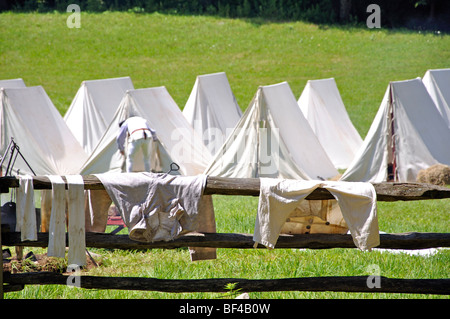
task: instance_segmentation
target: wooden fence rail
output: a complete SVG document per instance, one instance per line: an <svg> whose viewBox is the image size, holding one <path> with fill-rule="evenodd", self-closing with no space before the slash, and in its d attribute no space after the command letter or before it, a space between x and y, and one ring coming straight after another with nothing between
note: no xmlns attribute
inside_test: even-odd
<svg viewBox="0 0 450 319"><path fill-rule="evenodd" d="M450 279L399 279L379 277L379 288L368 285L368 281L373 280L367 276L318 277L271 279L251 279L229 278L199 279L165 279L134 277L106 277L81 275L79 279L80 288L93 289L143 290L175 293L194 292L216 292L220 293L229 292L226 288L228 284L235 284L234 289L246 292L289 291L314 291L318 292L329 291L341 292L384 293L438 294L450 294ZM15 274L5 273L4 282L11 285L4 290L16 290L26 285L67 285L72 282L68 275L46 272L39 273L29 273Z"/></svg>
<svg viewBox="0 0 450 319"><path fill-rule="evenodd" d="M405 201L450 198L450 188L435 186L435 185L415 183L373 183L377 196L377 201ZM208 176L204 192L205 195L231 195L258 196L260 191L260 183L258 178L225 178ZM85 189L98 190L105 188L98 178L92 175L87 175L83 177ZM0 188L1 192L8 192L10 188L19 187L19 180L14 177L2 177L0 180ZM328 190L324 188L317 188L305 199L312 200L322 200L334 198ZM33 181L34 189L51 189L51 183L48 177L44 176L34 176ZM61 177L65 180L65 176Z"/></svg>
<svg viewBox="0 0 450 319"><path fill-rule="evenodd" d="M144 243L131 240L128 235L117 235L98 233L86 233L86 246L92 248L97 248L131 250L164 249L173 249L187 247L202 247L248 249L252 249L254 244L253 239L253 235L249 234L223 233L191 233L181 236L175 240ZM280 234L275 249L302 249L307 248L311 249L356 248L351 235L347 234L302 234L290 235ZM389 249L424 249L442 247L450 247L450 233L425 233L409 232L411 233L389 234L380 234L380 245L376 248ZM38 237L36 241L30 241L22 242L18 232L2 232L2 245L11 246L47 247L49 237L48 233L38 233ZM266 248L262 245L258 245L258 248ZM66 233L67 246L68 244L68 237Z"/></svg>
<svg viewBox="0 0 450 319"><path fill-rule="evenodd" d="M381 277L381 288L369 288L367 283L368 277L324 277L302 278L267 279L254 280L235 278L175 280L150 278L118 277L81 276L80 287L88 289L148 290L167 292L227 292L226 285L235 282L236 288L246 292L267 291L324 291L357 292L409 293L426 294L450 294L450 279L397 279ZM169 249L184 247L205 247L251 249L254 244L252 234L190 233L168 242L143 243L130 240L127 235L119 235L92 233L86 233L86 246L94 248L127 249L152 249L156 248ZM406 201L450 198L450 189L427 184L407 183L379 183L374 185L378 201ZM420 249L442 247L450 247L450 233L420 233L412 232L399 234L380 234L380 245L376 248L395 249ZM340 248L356 248L351 235L329 234L309 234L287 235L281 234L275 248L304 248L317 249ZM27 284L37 285L46 284L66 285L69 276L55 273L33 273L13 274L0 272L0 299L4 292L20 290ZM246 179L209 177L203 194L259 196L259 179L254 178ZM0 245L15 246L44 247L48 246L48 233L38 233L37 241L22 242L19 233L0 230ZM0 192L8 192L10 188L19 187L19 180L14 177L0 177ZM94 175L83 176L86 189L97 190L104 189L103 185ZM333 199L331 193L323 188L318 188L307 197L308 200L318 200ZM34 189L51 189L51 183L47 176L35 176L33 180ZM259 244L258 248L265 248Z"/></svg>

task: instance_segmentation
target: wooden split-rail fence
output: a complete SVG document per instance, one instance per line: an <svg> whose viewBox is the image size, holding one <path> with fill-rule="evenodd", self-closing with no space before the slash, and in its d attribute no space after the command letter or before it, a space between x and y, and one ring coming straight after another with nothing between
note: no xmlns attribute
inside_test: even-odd
<svg viewBox="0 0 450 319"><path fill-rule="evenodd" d="M381 287L373 288L367 284L368 276L312 277L300 278L262 279L220 278L183 280L133 277L107 277L82 275L80 282L80 288L93 289L144 290L176 293L187 292L227 292L227 284L233 283L236 289L247 292L276 291L322 291L432 294L450 295L450 279L403 279L379 277ZM103 233L86 233L86 247L117 249L152 249L156 248L169 249L185 247L204 247L249 249L254 248L253 236L249 234L221 233L190 233L168 242L143 243L130 240L128 235L115 235ZM450 198L450 188L436 186L428 184L404 183L374 183L378 201L411 201ZM424 233L413 232L396 234L380 234L380 245L376 248L395 249L420 249L444 247L450 247L450 233ZM356 248L350 234L307 234L285 235L281 234L275 248L304 248L317 249L340 248ZM46 272L12 274L1 271L0 276L0 298L5 292L21 290L26 285L45 285L50 284L67 285L68 275ZM260 187L259 179L255 178L248 179L208 177L204 192L207 196L208 194L259 196ZM7 246L47 247L49 233L38 233L38 240L21 242L20 233L0 230L0 244ZM19 187L19 180L14 177L0 177L0 192L7 193L10 188ZM103 185L94 175L83 176L85 189L96 190L104 189ZM308 196L306 200L319 200L334 199L330 192L323 188L318 188ZM47 176L35 176L33 180L34 189L51 189L51 183ZM260 245L256 248L264 248Z"/></svg>

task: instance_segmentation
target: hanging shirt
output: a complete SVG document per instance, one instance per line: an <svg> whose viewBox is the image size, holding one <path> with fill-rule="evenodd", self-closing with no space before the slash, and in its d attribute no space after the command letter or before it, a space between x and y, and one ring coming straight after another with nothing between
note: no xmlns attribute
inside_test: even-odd
<svg viewBox="0 0 450 319"><path fill-rule="evenodd" d="M210 195L203 195L203 191L206 184L206 175L190 176L178 176L166 174L142 172L140 173L113 173L95 174L103 184L110 197L120 212L124 222L128 227L130 239L143 242L168 241L192 231L211 232L216 231L213 203ZM216 249L205 247L190 247L191 260L216 259Z"/></svg>

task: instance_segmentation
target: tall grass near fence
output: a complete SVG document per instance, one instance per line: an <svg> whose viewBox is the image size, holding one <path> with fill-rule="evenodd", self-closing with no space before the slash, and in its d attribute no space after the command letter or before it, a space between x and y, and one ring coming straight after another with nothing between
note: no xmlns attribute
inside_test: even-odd
<svg viewBox="0 0 450 319"><path fill-rule="evenodd" d="M64 114L83 80L130 76L136 88L164 85L182 109L193 86L197 75L225 71L241 108L245 109L259 86L288 81L294 93L298 97L309 79L334 77L352 121L360 133L364 137L380 104L389 81L409 79L424 75L427 69L450 67L450 36L433 33L420 33L401 30L325 27L300 22L284 23L269 23L262 20L245 20L208 17L188 17L157 14L112 13L92 14L81 12L81 28L67 28L66 21L69 15L60 13L32 14L1 13L0 21L0 79L22 77L29 86L42 85L60 112ZM367 267L374 264L379 266L382 276L397 278L450 278L450 253L445 250L429 257L375 251L367 253L352 249L303 250L290 249L274 250L251 250L219 249L217 261L190 262L187 249L134 252L93 249L103 257L103 265L90 271L92 275L153 277L170 279L227 277L234 278L270 278L324 276L350 276L367 275ZM449 232L450 200L440 201L379 203L379 221L381 230L387 232ZM6 298L222 298L225 294L173 294L156 292L89 290L51 286L27 286L23 291L6 294ZM258 198L244 197L214 196L218 232L253 233ZM388 294L364 294L293 292L251 293L251 298L441 298L439 296Z"/></svg>

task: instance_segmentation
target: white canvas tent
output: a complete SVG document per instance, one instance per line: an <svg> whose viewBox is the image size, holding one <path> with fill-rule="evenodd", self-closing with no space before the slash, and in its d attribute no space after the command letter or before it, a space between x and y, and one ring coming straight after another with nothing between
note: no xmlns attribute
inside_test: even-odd
<svg viewBox="0 0 450 319"><path fill-rule="evenodd" d="M287 82L283 82L278 84L259 87L252 101L235 128L215 157L205 173L212 176L243 178L252 178L265 177L286 179L309 180L327 179L337 176L338 172L332 163L303 115ZM289 214L289 220L284 223L280 233L346 233L348 229L336 200L326 201L305 201Z"/></svg>
<svg viewBox="0 0 450 319"><path fill-rule="evenodd" d="M391 82L388 86L379 110L359 151L352 163L343 175L340 180L349 181L381 182L392 180L403 182L415 182L418 171L438 163L450 165L450 130L439 113L420 78L411 80Z"/></svg>
<svg viewBox="0 0 450 319"><path fill-rule="evenodd" d="M216 155L205 173L214 176L246 178L255 177L268 177L302 179L326 179L336 176L338 173L326 154L301 111L287 81L279 84L259 87L252 101L235 128Z"/></svg>
<svg viewBox="0 0 450 319"><path fill-rule="evenodd" d="M86 152L90 154L96 146L108 127L126 91L134 88L132 81L129 77L116 78L96 80L83 81L69 108L64 116L64 120Z"/></svg>
<svg viewBox="0 0 450 319"><path fill-rule="evenodd" d="M353 125L346 110L334 78L329 79L309 80L306 85L298 101L299 106L314 132L336 168L341 169L346 169L354 157L359 148L362 144L363 140Z"/></svg>
<svg viewBox="0 0 450 319"><path fill-rule="evenodd" d="M180 166L180 175L197 175L203 172L211 158L210 153L184 117L181 111L165 87L157 87L143 89L129 90L123 98L106 132L82 169L83 174L88 174L123 171L123 164L124 158L119 153L116 142L116 137L119 130L119 122L131 116L140 116L147 119L150 127L155 130L159 140L152 144L151 166L153 170L166 172L170 171L170 165L173 161ZM138 162L141 157L139 153L136 158ZM143 168L143 163L140 164L137 169Z"/></svg>
<svg viewBox="0 0 450 319"><path fill-rule="evenodd" d="M0 80L0 88L22 88L26 87L26 85L22 78L18 78L16 79L12 79Z"/></svg>
<svg viewBox="0 0 450 319"><path fill-rule="evenodd" d="M73 174L78 174L81 167L87 158L86 154L67 126L62 117L51 101L42 86L20 88L2 88L0 94L1 154L4 155L12 137L18 146L25 159L37 175L43 175L54 174L58 175ZM16 175L18 169L23 174L32 174L24 160L18 155L13 171Z"/></svg>
<svg viewBox="0 0 450 319"><path fill-rule="evenodd" d="M436 69L434 70L428 70L425 74L422 80L431 97L435 103L441 115L444 119L450 128L450 69Z"/></svg>
<svg viewBox="0 0 450 319"><path fill-rule="evenodd" d="M199 136L201 136L205 144L213 155L220 147L221 147L227 136L234 128L242 115L241 111L229 84L226 74L223 72L218 73L203 75L197 77L194 86L183 110L183 114Z"/></svg>

